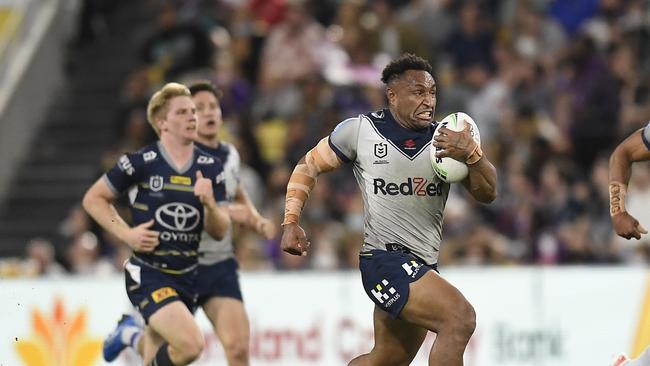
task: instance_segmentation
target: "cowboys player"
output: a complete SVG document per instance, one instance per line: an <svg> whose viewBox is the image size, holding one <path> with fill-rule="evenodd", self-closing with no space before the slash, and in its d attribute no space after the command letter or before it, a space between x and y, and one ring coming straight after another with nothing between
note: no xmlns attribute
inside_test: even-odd
<svg viewBox="0 0 650 366"><path fill-rule="evenodd" d="M238 273L238 264L234 255L232 239L232 228L229 228L223 240L216 240L208 235L203 235L199 247L199 259L198 276L195 286L198 296L197 305L202 307L223 347L229 366L245 366L249 364L250 325L243 302ZM220 159L224 166L226 195L232 220L251 228L268 239L275 237L276 229L271 221L261 216L252 203L239 180L240 157L234 146L219 139L218 131L223 123L219 101L219 91L210 82L202 81L190 84L189 89L197 109L198 125L198 133L195 145L207 153ZM137 321L131 316L125 316L104 343L104 359L109 362L115 359L127 347L133 348L141 354L144 337L140 337L142 330Z"/></svg>
<svg viewBox="0 0 650 366"><path fill-rule="evenodd" d="M147 107L148 120L160 138L158 142L145 147L136 153L123 155L116 165L94 184L84 196L83 205L87 212L105 229L129 245L133 250L133 255L125 264L126 289L129 298L148 324L144 345L144 364L161 366L186 365L198 358L204 346L203 336L191 313L195 305L196 297L194 288L198 264L198 247L203 229L214 238L223 239L230 225L230 217L226 208L216 203L225 200L224 176L221 161L193 146L197 128L196 110L189 91L183 84L169 83L153 95ZM118 195L128 190L134 227L129 226L118 214L112 204Z"/></svg>
<svg viewBox="0 0 650 366"><path fill-rule="evenodd" d="M245 366L249 364L249 347L250 331L249 321L244 306L237 273L238 265L233 253L232 230L231 228L221 242L208 237L203 238L199 250L199 275L197 283L198 302L213 326L215 333L223 345L229 366ZM219 139L218 132L223 122L219 102L219 92L210 82L196 82L189 87L199 115L199 127L196 145L203 150L220 159L224 165L226 181L226 194L228 201L236 203L229 206L232 220L243 223L268 239L275 237L276 229L271 221L261 216L250 200L239 179L240 156L234 146Z"/></svg>

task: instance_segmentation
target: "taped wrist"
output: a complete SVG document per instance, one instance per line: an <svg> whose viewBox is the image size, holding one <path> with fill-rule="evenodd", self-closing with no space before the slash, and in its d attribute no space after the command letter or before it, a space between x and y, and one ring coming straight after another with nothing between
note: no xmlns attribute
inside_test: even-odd
<svg viewBox="0 0 650 366"><path fill-rule="evenodd" d="M325 137L312 149L308 152L305 156L296 166L289 180L285 202L285 214L282 226L293 223L298 223L304 205L317 180L317 176L321 173L330 171L339 167L342 163L338 158L333 150L329 146L327 141L328 137Z"/></svg>
<svg viewBox="0 0 650 366"><path fill-rule="evenodd" d="M471 165L475 164L476 163L482 158L483 154L483 153L478 143L476 143L476 145L472 151L468 156L466 160L466 164Z"/></svg>
<svg viewBox="0 0 650 366"><path fill-rule="evenodd" d="M626 211L625 208L625 198L627 187L625 184L618 182L614 181L609 183L610 208L610 216L614 216L621 213Z"/></svg>

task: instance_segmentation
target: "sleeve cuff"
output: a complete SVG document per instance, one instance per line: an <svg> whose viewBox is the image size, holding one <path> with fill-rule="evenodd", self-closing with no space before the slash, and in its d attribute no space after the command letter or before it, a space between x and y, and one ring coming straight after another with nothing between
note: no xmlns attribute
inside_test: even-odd
<svg viewBox="0 0 650 366"><path fill-rule="evenodd" d="M112 183L106 174L104 174L102 178L109 188L114 194L119 195L120 193Z"/></svg>
<svg viewBox="0 0 650 366"><path fill-rule="evenodd" d="M352 160L347 157L343 152L341 152L339 148L335 146L331 140L331 134L328 138L328 143L329 145L338 157L345 163L350 163Z"/></svg>

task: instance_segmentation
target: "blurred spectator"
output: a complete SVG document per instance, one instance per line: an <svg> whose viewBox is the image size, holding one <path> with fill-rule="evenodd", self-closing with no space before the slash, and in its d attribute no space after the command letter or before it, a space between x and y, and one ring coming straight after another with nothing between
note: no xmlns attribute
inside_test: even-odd
<svg viewBox="0 0 650 366"><path fill-rule="evenodd" d="M513 38L512 42L519 55L529 60L541 60L543 64L547 65L554 62L560 52L567 42L564 31L553 19L545 17L541 7L529 1L519 1L517 4L512 33Z"/></svg>
<svg viewBox="0 0 650 366"><path fill-rule="evenodd" d="M585 21L594 15L597 11L599 1L609 1L607 0L574 0L570 1L560 0L553 0L548 13L559 22L564 27L568 34L575 35L579 30Z"/></svg>
<svg viewBox="0 0 650 366"><path fill-rule="evenodd" d="M205 30L192 23L181 23L178 18L178 11L172 3L164 2L158 18L158 27L142 46L142 53L144 61L157 66L168 78L175 78L180 74L194 69L209 66L212 60L214 47Z"/></svg>
<svg viewBox="0 0 650 366"><path fill-rule="evenodd" d="M261 68L259 86L266 93L272 93L315 73L319 73L321 66L321 57L320 50L325 41L325 34L324 29L308 12L306 0L287 0L287 8L285 12L284 20L271 30L265 43L261 60Z"/></svg>
<svg viewBox="0 0 650 366"><path fill-rule="evenodd" d="M55 254L54 247L51 242L43 238L38 237L32 239L27 243L26 254L26 260L31 268L30 272L35 276L42 277L57 277L65 274L65 270L55 259Z"/></svg>
<svg viewBox="0 0 650 366"><path fill-rule="evenodd" d="M397 17L397 7L393 5L393 2L389 0L371 0L372 8L377 17L377 25L381 52L385 53L392 59L399 57L401 54L406 52L421 55L427 55L431 54L430 50L426 48L426 43L417 28L410 24L402 21Z"/></svg>
<svg viewBox="0 0 650 366"><path fill-rule="evenodd" d="M105 276L111 274L117 273L116 269L111 262L106 259L99 256L98 238L92 232L85 232L82 235L75 237L68 247L67 258L70 268L71 273L78 275Z"/></svg>
<svg viewBox="0 0 650 366"><path fill-rule="evenodd" d="M478 3L474 1L467 1L462 4L459 10L457 27L446 42L446 48L450 54L454 66L462 70L469 66L478 65L489 67L492 63L491 52L494 40L491 32L489 20L481 16L481 12Z"/></svg>
<svg viewBox="0 0 650 366"><path fill-rule="evenodd" d="M454 16L452 8L454 4L454 0L439 0L435 1L423 0L413 0L406 5L402 10L400 16L403 22L412 24L418 28L419 33L424 40L429 50L429 54L420 54L424 57L431 58L435 70L445 53L445 43L452 32L455 29L457 20Z"/></svg>
<svg viewBox="0 0 650 366"><path fill-rule="evenodd" d="M116 4L120 1L106 0L82 0L81 4L78 27L76 37L76 45L80 46L91 42L97 38L97 36L104 34L110 30L110 17L116 8Z"/></svg>
<svg viewBox="0 0 650 366"><path fill-rule="evenodd" d="M572 143L573 157L577 165L585 172L590 168L594 159L605 151L612 148L618 130L621 84L616 80L604 58L598 54L593 40L586 36L580 36L573 41L566 60L568 69L567 87L566 91L570 99L570 112L572 123L570 131Z"/></svg>

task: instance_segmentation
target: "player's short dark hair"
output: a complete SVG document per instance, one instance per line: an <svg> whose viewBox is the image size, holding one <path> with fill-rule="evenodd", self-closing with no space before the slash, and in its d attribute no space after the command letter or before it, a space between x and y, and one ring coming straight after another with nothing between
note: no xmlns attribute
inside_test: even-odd
<svg viewBox="0 0 650 366"><path fill-rule="evenodd" d="M200 92L205 91L209 92L213 94L217 100L220 100L223 94L214 84L209 81L205 80L202 80L191 83L188 88L192 96L194 96Z"/></svg>
<svg viewBox="0 0 650 366"><path fill-rule="evenodd" d="M432 75L433 75L432 65L426 60L416 55L409 53L405 53L398 58L392 61L383 69L381 81L385 84L388 84L402 75L406 70L420 70L425 71Z"/></svg>

